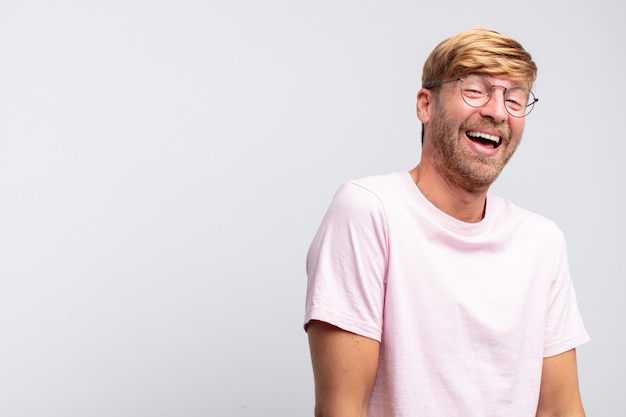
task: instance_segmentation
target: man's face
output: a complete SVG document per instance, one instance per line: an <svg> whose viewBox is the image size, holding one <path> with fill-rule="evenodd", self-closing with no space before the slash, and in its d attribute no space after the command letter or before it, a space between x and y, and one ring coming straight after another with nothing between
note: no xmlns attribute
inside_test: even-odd
<svg viewBox="0 0 626 417"><path fill-rule="evenodd" d="M440 86L439 94L433 91L434 101L432 112L427 123L427 139L425 143L425 150L441 174L454 183L471 192L483 191L493 183L515 151L521 139L524 127L524 118L515 118L506 111L503 100L504 90L496 87L490 100L485 106L478 108L471 107L463 101L459 88L460 81ZM485 77L494 85L509 87L517 85L517 83L491 77Z"/></svg>

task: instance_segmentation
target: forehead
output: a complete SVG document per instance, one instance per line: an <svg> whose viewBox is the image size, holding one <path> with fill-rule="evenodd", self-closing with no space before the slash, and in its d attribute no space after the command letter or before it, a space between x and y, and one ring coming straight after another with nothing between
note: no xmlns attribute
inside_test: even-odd
<svg viewBox="0 0 626 417"><path fill-rule="evenodd" d="M526 80L523 80L510 77L492 75L484 73L472 73L461 78L466 78L470 76L478 76L485 79L493 85L497 85L502 86L509 88L509 87L522 86L530 89L531 87L530 83Z"/></svg>

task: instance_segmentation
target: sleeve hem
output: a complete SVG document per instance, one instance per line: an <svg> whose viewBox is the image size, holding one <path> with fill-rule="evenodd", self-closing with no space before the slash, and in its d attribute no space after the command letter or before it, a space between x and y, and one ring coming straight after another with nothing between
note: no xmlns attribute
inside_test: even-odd
<svg viewBox="0 0 626 417"><path fill-rule="evenodd" d="M306 311L305 315L304 326L305 331L308 323L312 320L322 321L337 327L343 330L376 340L376 341L381 342L381 328L359 319L346 316L340 313L320 308L312 307Z"/></svg>
<svg viewBox="0 0 626 417"><path fill-rule="evenodd" d="M544 352L543 354L544 358L555 356L575 348L590 341L590 337L586 331L580 333L565 340L555 343L549 344L544 347Z"/></svg>

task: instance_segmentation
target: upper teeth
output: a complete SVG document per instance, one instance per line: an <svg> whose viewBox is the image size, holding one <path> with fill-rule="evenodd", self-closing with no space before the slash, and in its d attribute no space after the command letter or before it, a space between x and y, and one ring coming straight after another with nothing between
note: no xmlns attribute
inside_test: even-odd
<svg viewBox="0 0 626 417"><path fill-rule="evenodd" d="M495 143L499 143L500 139L500 137L480 132L467 132L468 137L469 136L482 138L493 142Z"/></svg>

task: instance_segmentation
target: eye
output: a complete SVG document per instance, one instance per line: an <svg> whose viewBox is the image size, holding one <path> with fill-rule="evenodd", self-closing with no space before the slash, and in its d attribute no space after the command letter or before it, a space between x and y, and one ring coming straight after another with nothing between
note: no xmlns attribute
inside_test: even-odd
<svg viewBox="0 0 626 417"><path fill-rule="evenodd" d="M516 110L514 111L520 110L524 107L526 107L520 101L514 98L511 98L507 97L506 102L507 106L512 110Z"/></svg>
<svg viewBox="0 0 626 417"><path fill-rule="evenodd" d="M466 97L473 98L481 98L485 96L489 95L488 90L483 87L475 85L464 85L463 88L463 93Z"/></svg>

